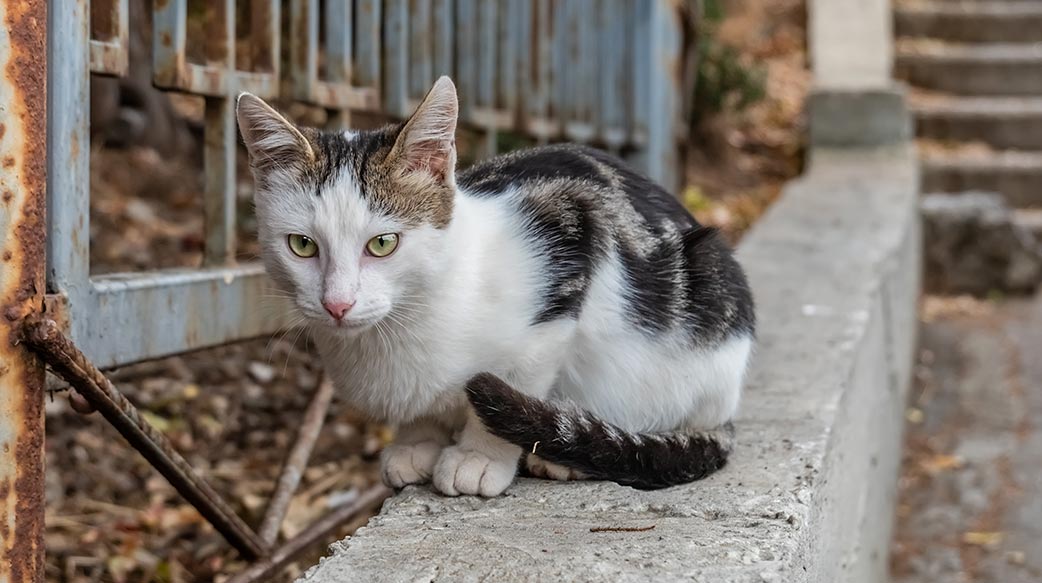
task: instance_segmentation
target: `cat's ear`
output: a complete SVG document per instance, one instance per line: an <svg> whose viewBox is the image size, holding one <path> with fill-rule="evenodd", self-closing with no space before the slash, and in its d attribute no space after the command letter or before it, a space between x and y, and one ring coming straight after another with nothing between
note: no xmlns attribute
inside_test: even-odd
<svg viewBox="0 0 1042 583"><path fill-rule="evenodd" d="M296 127L261 99L249 93L241 93L237 99L236 112L239 129L249 154L250 162L254 169L265 171L277 168L298 168L314 160L314 153L309 142Z"/></svg>
<svg viewBox="0 0 1042 583"><path fill-rule="evenodd" d="M453 186L456 160L455 134L458 114L458 104L455 86L449 77L443 75L436 82L398 135L393 151L399 163L404 165L407 171L426 173L442 183Z"/></svg>

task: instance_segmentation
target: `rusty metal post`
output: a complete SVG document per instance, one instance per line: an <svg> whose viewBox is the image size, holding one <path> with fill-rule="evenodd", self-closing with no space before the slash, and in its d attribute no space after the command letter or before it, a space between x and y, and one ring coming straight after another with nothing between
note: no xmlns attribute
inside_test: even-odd
<svg viewBox="0 0 1042 583"><path fill-rule="evenodd" d="M28 314L43 309L46 175L47 17L46 0L0 0L0 187L0 343L0 582L43 582L44 479L43 364L17 340L20 321Z"/></svg>

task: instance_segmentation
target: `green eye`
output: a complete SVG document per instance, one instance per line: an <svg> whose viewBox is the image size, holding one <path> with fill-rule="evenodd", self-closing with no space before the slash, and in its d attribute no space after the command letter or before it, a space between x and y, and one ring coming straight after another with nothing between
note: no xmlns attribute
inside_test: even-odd
<svg viewBox="0 0 1042 583"><path fill-rule="evenodd" d="M303 258L308 258L316 256L318 252L318 246L313 240L303 235L296 234L288 235L288 244L292 252L296 255Z"/></svg>
<svg viewBox="0 0 1042 583"><path fill-rule="evenodd" d="M395 251L399 243L399 239L398 235L389 233L376 236L372 238L367 242L366 247L367 252L371 255L378 258L387 257Z"/></svg>

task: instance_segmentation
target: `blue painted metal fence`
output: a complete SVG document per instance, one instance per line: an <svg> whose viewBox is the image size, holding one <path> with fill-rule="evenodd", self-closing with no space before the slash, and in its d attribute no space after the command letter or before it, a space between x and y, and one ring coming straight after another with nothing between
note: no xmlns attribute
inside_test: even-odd
<svg viewBox="0 0 1042 583"><path fill-rule="evenodd" d="M43 362L25 349L28 343L99 409L190 500L201 500L201 510L246 557L268 557L239 580L259 580L352 515L352 508L339 510L276 550L273 535L299 478L291 479L306 460L327 405L329 389L318 389L307 416L312 440L301 438L288 460L260 536L227 512L224 504L97 370L267 334L286 323L256 317L267 284L261 265L236 263L236 157L235 96L242 90L283 102L296 101L327 109L331 126L348 127L356 111L404 118L440 74L452 75L460 92L462 125L483 135L481 155L495 154L497 132L514 132L541 142L572 139L626 152L653 177L670 187L677 186L677 136L683 129L679 0L206 0L203 63L188 59L188 0L153 0L153 84L163 89L201 96L205 99L204 172L205 254L200 268L102 275L90 274L90 75L122 76L129 72L129 0L0 0L0 61L7 73L0 81L0 177L3 256L0 271L0 428L0 523L11 526L0 539L0 582L42 580ZM235 62L238 42L249 41L249 66ZM387 492L374 489L365 501L376 503ZM247 12L248 27L237 27L236 16ZM235 38L239 29L248 30L248 39Z"/></svg>
<svg viewBox="0 0 1042 583"><path fill-rule="evenodd" d="M439 75L452 75L460 90L462 123L484 135L482 155L495 153L496 132L513 131L541 141L573 140L626 151L655 178L673 187L677 182L676 134L683 128L680 118L680 33L675 4L668 0L289 0L249 0L251 71L235 63L236 1L216 0L207 3L205 63L192 63L186 57L188 0L155 1L153 44L154 82L159 87L205 97L205 263L201 270L91 276L89 272L88 88L90 74L117 75L127 72L127 0L95 1L92 9L109 11L109 30L89 32L86 2L61 2L51 14L50 183L50 235L48 239L48 289L63 298L72 337L99 366L107 367L263 334L282 323L254 319L265 281L260 266L235 264L235 147L234 96L245 90L266 98L301 101L327 109L333 124L350 126L352 112L374 112L405 117ZM280 62L281 45L288 45L289 60ZM287 39L279 33L285 17L289 22Z"/></svg>

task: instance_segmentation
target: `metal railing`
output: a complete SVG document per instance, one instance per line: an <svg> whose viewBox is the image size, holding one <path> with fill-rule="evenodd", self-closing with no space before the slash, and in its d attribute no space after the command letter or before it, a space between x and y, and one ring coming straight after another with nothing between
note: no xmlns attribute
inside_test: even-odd
<svg viewBox="0 0 1042 583"><path fill-rule="evenodd" d="M515 132L541 141L568 140L592 143L627 153L652 176L671 187L677 185L677 136L681 130L681 33L676 0L248 0L248 39L236 38L236 1L213 0L206 3L204 63L188 59L188 0L154 0L153 78L156 87L204 97L204 260L200 268L92 276L89 261L90 180L89 84L91 75L127 75L130 29L127 0L0 0L0 65L6 73L0 84L0 232L4 236L0 269L0 495L0 581L42 581L43 461L42 401L44 361L122 432L247 558L269 557L251 573L274 569L311 539L292 541L277 550L272 547L282 512L279 499L292 493L328 406L328 388L317 390L259 536L249 529L139 416L98 370L271 333L287 322L254 317L267 284L261 265L236 263L236 158L235 95L246 90L266 98L307 103L328 110L331 125L350 126L352 111L405 117L439 75L450 74L459 88L462 124L482 134L482 155L495 153L497 132ZM249 68L236 63L236 42L249 41ZM330 532L332 514L310 536ZM370 505L387 492L373 491ZM289 34L283 37L282 24L287 17Z"/></svg>

